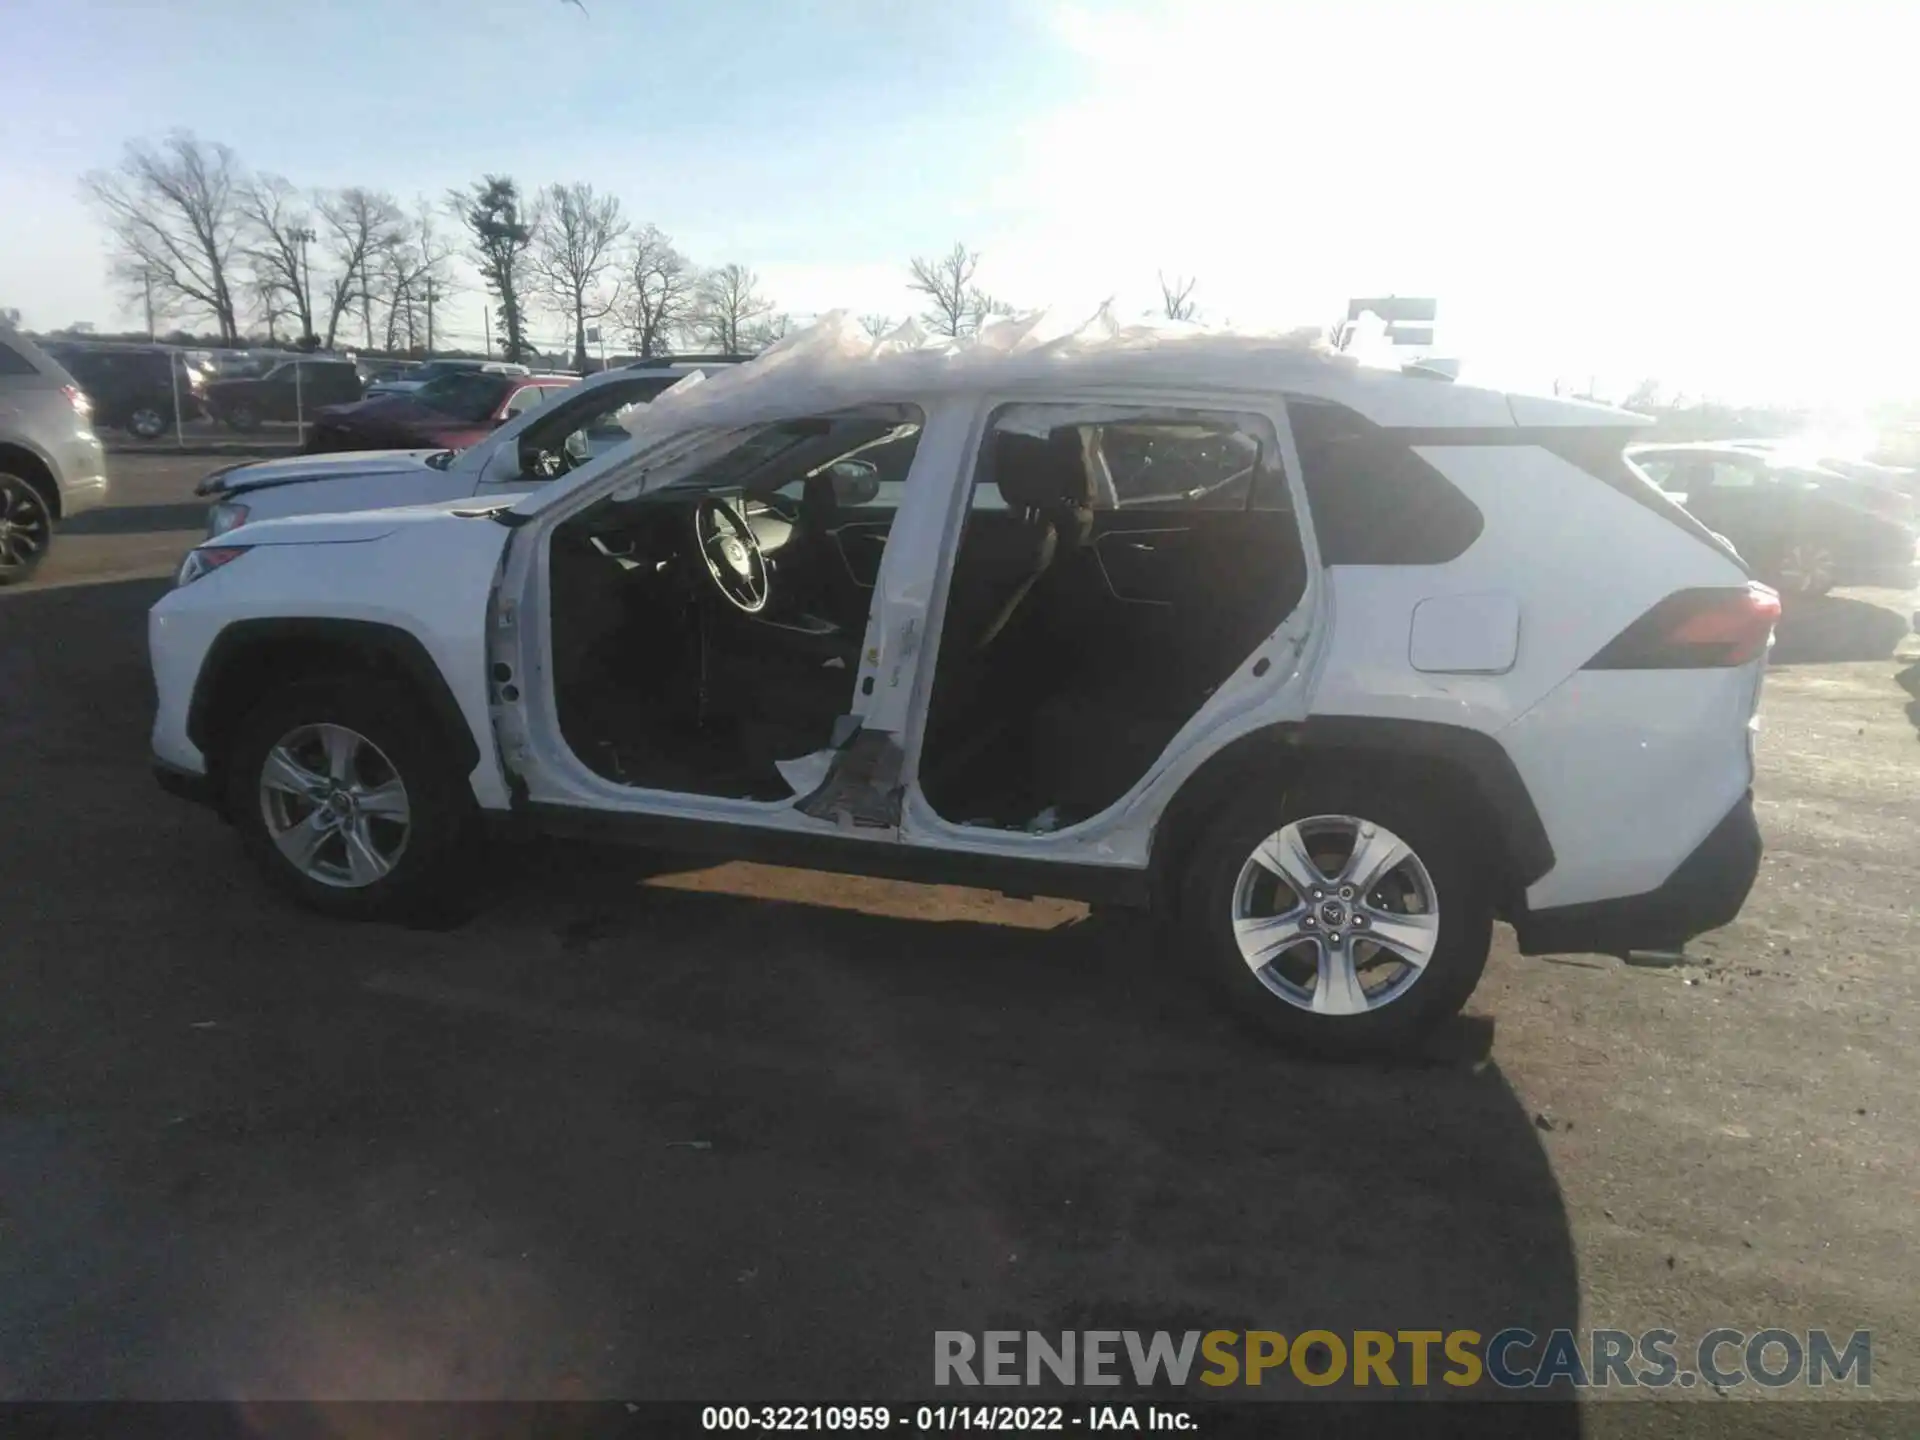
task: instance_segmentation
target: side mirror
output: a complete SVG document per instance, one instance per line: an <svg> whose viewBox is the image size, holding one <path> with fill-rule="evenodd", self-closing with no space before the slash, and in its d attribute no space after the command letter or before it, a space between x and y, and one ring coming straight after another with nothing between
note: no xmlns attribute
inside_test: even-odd
<svg viewBox="0 0 1920 1440"><path fill-rule="evenodd" d="M829 467L829 476L836 504L840 506L858 506L870 503L881 493L877 467L865 460L847 459L836 462Z"/></svg>

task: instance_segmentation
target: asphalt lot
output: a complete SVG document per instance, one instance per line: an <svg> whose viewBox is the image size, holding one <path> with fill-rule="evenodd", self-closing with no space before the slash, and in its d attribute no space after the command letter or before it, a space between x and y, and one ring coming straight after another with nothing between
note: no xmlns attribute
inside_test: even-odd
<svg viewBox="0 0 1920 1440"><path fill-rule="evenodd" d="M0 1397L925 1397L936 1329L1621 1327L1873 1330L1873 1395L1920 1399L1920 1143L1911 1061L1920 1038L1920 638L1905 633L1914 598L1856 591L1788 617L1766 689L1758 793L1770 854L1745 914L1669 970L1518 958L1503 931L1470 1013L1420 1061L1390 1068L1290 1061L1218 1019L1137 923L1057 902L544 846L502 856L489 910L450 934L328 924L270 898L218 820L160 794L147 774L144 613L202 521L191 484L218 460L116 456L116 506L75 522L36 584L0 598L0 1275Z"/></svg>

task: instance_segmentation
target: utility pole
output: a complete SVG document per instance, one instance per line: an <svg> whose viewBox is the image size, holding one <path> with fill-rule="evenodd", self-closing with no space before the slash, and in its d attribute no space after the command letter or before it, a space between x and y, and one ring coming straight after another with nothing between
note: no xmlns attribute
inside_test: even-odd
<svg viewBox="0 0 1920 1440"><path fill-rule="evenodd" d="M318 238L316 232L309 227L296 227L289 230L288 237L300 246L301 313L303 334L302 339L303 348L307 336L313 335L310 262L308 256L308 246Z"/></svg>
<svg viewBox="0 0 1920 1440"><path fill-rule="evenodd" d="M429 357L434 353L434 327L435 279L430 271L425 279L426 325L426 350Z"/></svg>
<svg viewBox="0 0 1920 1440"><path fill-rule="evenodd" d="M483 306L483 330L485 338L485 346L484 353L487 358L491 358L492 348L491 344L490 311Z"/></svg>

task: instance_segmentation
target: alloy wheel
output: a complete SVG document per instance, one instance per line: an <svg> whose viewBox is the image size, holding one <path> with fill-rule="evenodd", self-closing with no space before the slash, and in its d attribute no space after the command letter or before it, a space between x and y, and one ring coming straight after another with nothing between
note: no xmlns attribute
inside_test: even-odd
<svg viewBox="0 0 1920 1440"><path fill-rule="evenodd" d="M1831 588L1834 571L1834 557L1827 548L1811 542L1801 542L1791 546L1784 555L1780 567L1780 577L1783 587L1792 593L1802 595L1817 595Z"/></svg>
<svg viewBox="0 0 1920 1440"><path fill-rule="evenodd" d="M156 409L149 407L142 407L132 412L128 419L127 426L130 432L138 438L148 440L156 439L164 432L167 422L164 416Z"/></svg>
<svg viewBox="0 0 1920 1440"><path fill-rule="evenodd" d="M1291 822L1261 842L1243 864L1232 897L1232 926L1241 957L1268 990L1288 1004L1315 1014L1349 1016L1378 1010L1402 998L1424 973L1439 940L1440 911L1431 875L1414 850L1390 830L1358 816L1320 815Z"/></svg>
<svg viewBox="0 0 1920 1440"><path fill-rule="evenodd" d="M355 730L335 724L311 724L290 731L268 751L259 776L259 801L268 837L293 868L318 883L338 888L364 889L389 875L406 849L411 830L410 802L403 779L381 748Z"/></svg>
<svg viewBox="0 0 1920 1440"><path fill-rule="evenodd" d="M0 476L0 572L23 570L37 562L44 553L51 540L51 518L44 500L26 481L10 476Z"/></svg>

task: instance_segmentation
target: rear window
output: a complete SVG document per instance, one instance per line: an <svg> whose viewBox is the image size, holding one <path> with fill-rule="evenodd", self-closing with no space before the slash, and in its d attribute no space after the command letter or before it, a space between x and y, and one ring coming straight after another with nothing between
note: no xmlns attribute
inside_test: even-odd
<svg viewBox="0 0 1920 1440"><path fill-rule="evenodd" d="M29 357L10 339L0 337L0 375L37 375L39 370Z"/></svg>
<svg viewBox="0 0 1920 1440"><path fill-rule="evenodd" d="M1289 402L1289 416L1322 561L1330 565L1412 565L1445 563L1461 555L1480 535L1484 518L1472 501L1400 438L1345 407L1321 400L1295 399Z"/></svg>

